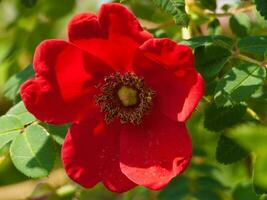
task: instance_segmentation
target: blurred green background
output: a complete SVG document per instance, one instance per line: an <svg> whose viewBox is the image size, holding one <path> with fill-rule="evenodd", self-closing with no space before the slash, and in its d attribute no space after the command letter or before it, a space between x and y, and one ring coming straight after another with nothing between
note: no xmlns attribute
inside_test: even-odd
<svg viewBox="0 0 267 200"><path fill-rule="evenodd" d="M132 191L122 194L115 194L107 191L103 186L99 185L90 190L82 189L67 179L61 166L60 154L57 155L57 163L53 172L49 177L41 180L32 180L20 173L13 165L9 157L8 146L0 150L0 200L19 199L30 199L43 200L47 199L100 200L110 199L135 200L247 200L267 199L264 195L260 197L254 192L251 179L252 172L253 155L242 151L244 159L229 165L220 164L216 159L216 151L218 154L218 141L224 141L220 135L207 130L203 125L204 117L204 111L207 105L203 99L187 124L189 128L193 141L194 152L192 162L187 171L181 176L175 179L163 190L159 192L152 192L142 187L138 187ZM66 26L70 18L74 15L81 12L96 12L103 1L91 0L0 0L0 115L4 114L12 106L14 102L4 96L4 85L11 76L22 70L31 63L35 48L43 39L56 38L66 39ZM228 12L228 8L236 9L240 6L248 9L240 12L247 15L237 22L242 27L246 27L248 31L240 33L230 30L228 22L230 16L224 15L220 17L205 14L205 7L198 1L188 1L187 4L191 20L189 29L185 29L175 25L171 17L156 6L152 0L124 0L125 5L129 6L139 19L142 25L157 37L169 37L178 42L196 35L210 35L223 34L235 39L244 35L267 35L267 22L256 12L255 7L248 7L254 3L250 1L217 1L218 12ZM267 118L266 98L249 101L249 103L265 123ZM230 148L234 147L226 143ZM235 151L231 148L230 153ZM208 0L208 7L211 5ZM60 148L58 145L58 153Z"/></svg>

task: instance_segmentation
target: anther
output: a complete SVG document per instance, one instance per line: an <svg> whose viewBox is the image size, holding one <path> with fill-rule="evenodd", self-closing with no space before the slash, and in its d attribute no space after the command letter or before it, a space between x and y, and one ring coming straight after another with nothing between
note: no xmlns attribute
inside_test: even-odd
<svg viewBox="0 0 267 200"><path fill-rule="evenodd" d="M100 88L101 93L96 97L96 104L100 106L101 112L105 112L105 119L106 123L110 123L114 118L118 118L122 123L140 124L145 114L148 114L152 106L155 93L154 91L146 86L143 79L137 76L133 73L127 73L122 76L119 72L104 78L104 82Z"/></svg>

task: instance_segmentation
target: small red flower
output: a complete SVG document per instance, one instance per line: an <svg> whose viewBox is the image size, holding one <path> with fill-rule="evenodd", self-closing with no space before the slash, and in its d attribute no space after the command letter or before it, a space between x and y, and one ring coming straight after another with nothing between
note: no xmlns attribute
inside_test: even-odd
<svg viewBox="0 0 267 200"><path fill-rule="evenodd" d="M186 46L177 44L169 39L156 39L142 29L133 14L120 4L112 3L102 5L98 16L88 13L77 15L70 22L68 28L69 41L55 40L45 40L36 49L33 63L36 76L22 85L21 90L21 96L28 110L41 120L53 124L73 123L67 134L62 150L62 157L67 174L76 182L87 188L93 187L96 183L101 182L109 189L116 192L124 192L138 185L157 190L163 187L174 177L182 173L189 163L192 151L191 140L185 125L186 121L198 103L203 93L204 84L202 79L195 69L192 51Z"/></svg>

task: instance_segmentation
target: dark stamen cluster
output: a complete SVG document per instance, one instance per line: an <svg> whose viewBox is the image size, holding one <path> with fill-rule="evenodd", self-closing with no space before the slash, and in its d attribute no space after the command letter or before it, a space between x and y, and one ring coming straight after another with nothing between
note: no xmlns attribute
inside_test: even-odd
<svg viewBox="0 0 267 200"><path fill-rule="evenodd" d="M149 88L144 84L144 79L137 76L133 73L128 72L123 75L116 73L104 78L104 83L100 86L101 94L96 97L96 104L100 106L101 112L105 112L105 121L109 124L114 118L118 118L121 122L121 123L125 123L140 124L144 115L151 109L153 97L155 96L155 92ZM118 90L124 86L131 88L137 91L137 98L138 100L136 104L131 106L124 106L118 96Z"/></svg>

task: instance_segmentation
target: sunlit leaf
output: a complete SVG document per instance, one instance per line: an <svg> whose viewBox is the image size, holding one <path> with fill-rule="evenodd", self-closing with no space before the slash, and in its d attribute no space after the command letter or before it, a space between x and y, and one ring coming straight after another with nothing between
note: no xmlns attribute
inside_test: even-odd
<svg viewBox="0 0 267 200"><path fill-rule="evenodd" d="M7 114L16 116L16 117L20 119L20 120L24 125L29 124L35 121L37 119L30 113L29 113L25 107L23 102L22 101L12 107L7 113Z"/></svg>
<svg viewBox="0 0 267 200"><path fill-rule="evenodd" d="M18 136L24 127L22 122L16 117L15 116L11 116L5 115L0 118L0 149L15 138L17 136Z"/></svg>
<svg viewBox="0 0 267 200"><path fill-rule="evenodd" d="M4 86L4 95L11 100L15 101L16 100L19 93L19 89L20 85L26 81L28 79L33 76L34 76L33 66L31 65L30 65L27 67L22 71L14 75L8 80Z"/></svg>
<svg viewBox="0 0 267 200"><path fill-rule="evenodd" d="M18 136L14 140L11 145L10 152L11 158L13 162L17 169L27 176L35 178L48 176L49 172L52 170L54 163L56 153L55 155L54 145L47 131L42 127L38 125L31 125L26 128L23 133Z"/></svg>
<svg viewBox="0 0 267 200"><path fill-rule="evenodd" d="M263 67L252 64L241 64L236 67L234 67L225 74L219 82L216 88L215 95L215 101L218 106L233 105L241 102L251 97L253 93L254 93L259 89L263 82L266 76L266 71Z"/></svg>

